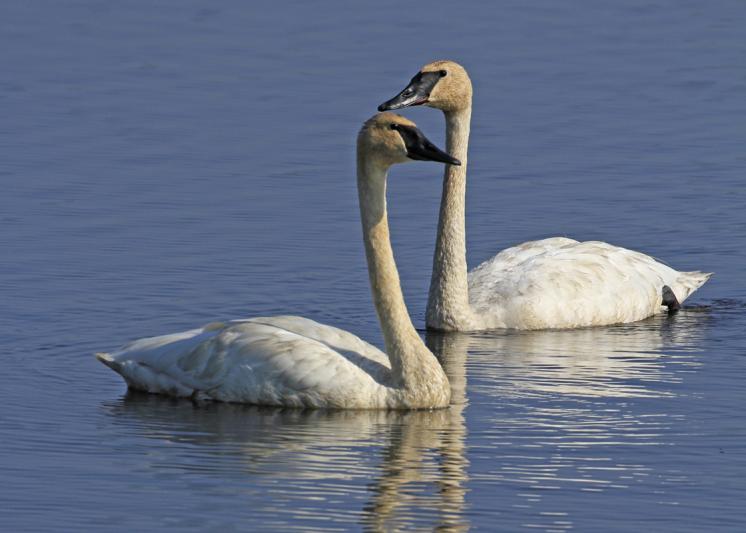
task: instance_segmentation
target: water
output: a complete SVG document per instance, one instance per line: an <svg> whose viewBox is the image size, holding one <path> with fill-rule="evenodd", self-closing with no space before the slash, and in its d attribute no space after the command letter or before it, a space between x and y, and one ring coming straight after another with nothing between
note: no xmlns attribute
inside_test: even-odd
<svg viewBox="0 0 746 533"><path fill-rule="evenodd" d="M415 11L389 0L367 5L224 1L207 7L200 2L5 2L0 19L0 184L0 328L2 372L0 376L0 530L90 530L427 529L723 531L742 530L746 521L746 387L746 226L743 146L746 142L746 5L741 2L518 2L430 3ZM356 130L381 102L397 93L422 64L440 57L465 63L476 85L468 199L469 264L475 265L508 245L556 234L607 241L653 254L681 270L700 269L717 273L678 316L623 326L579 331L428 336L454 381L455 406L433 413L350 413L285 411L228 405L194 406L189 402L126 393L122 381L90 355L137 337L180 330L225 318L293 312L348 329L373 342L382 342L369 296L356 203L353 148ZM416 324L422 327L442 170L435 164L415 164L395 169L389 182L393 238L407 301ZM443 118L431 109L405 110L435 142L443 143Z"/></svg>

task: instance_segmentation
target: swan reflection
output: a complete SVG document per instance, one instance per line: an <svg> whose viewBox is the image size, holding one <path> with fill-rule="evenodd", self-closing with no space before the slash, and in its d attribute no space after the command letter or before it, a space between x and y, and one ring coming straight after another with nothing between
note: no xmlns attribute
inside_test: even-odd
<svg viewBox="0 0 746 533"><path fill-rule="evenodd" d="M687 472L676 468L661 469L658 464L669 448L674 429L685 427L686 413L677 408L683 378L700 364L699 350L711 314L687 309L674 317L657 317L638 324L585 330L479 334L427 334L427 347L440 358L453 389L453 406L445 410L408 412L297 410L214 403L200 404L136 393L104 406L125 439L132 441L128 451L141 458L141 469L157 477L179 473L178 479L199 488L195 498L215 506L241 504L251 511L251 522L268 528L347 529L361 526L368 530L423 529L467 530L470 506L488 506L503 517L508 530L518 529L524 522L560 531L579 521L576 513L566 508L562 495L577 490L615 494L648 483L664 497L672 484L687 482Z"/></svg>
<svg viewBox="0 0 746 533"><path fill-rule="evenodd" d="M681 369L698 366L696 355L709 315L696 309L683 311L672 317L658 316L633 324L573 330L555 330L524 332L499 332L488 334L472 334L469 349L469 362L475 366L473 371L483 379L479 390L488 394L520 398L553 395L588 397L658 397L673 395L671 385L681 380Z"/></svg>
<svg viewBox="0 0 746 533"><path fill-rule="evenodd" d="M477 473L470 476L470 487L474 492L473 505L480 507L480 494L493 494L494 504L481 501L481 505L492 505L506 518L508 531L530 526L543 530L566 530L588 518L586 510L568 508L565 496L579 491L608 494L607 498L624 498L644 486L667 499L670 487L689 482L687 471L666 464L664 458L686 424L686 412L682 411L679 395L689 390L680 383L701 363L700 348L711 314L697 310L686 310L673 317L656 317L636 324L570 331L505 332L470 335L467 364L469 375L469 451ZM512 523L510 516L522 517Z"/></svg>
<svg viewBox="0 0 746 533"><path fill-rule="evenodd" d="M325 522L357 524L373 530L387 530L411 527L434 527L457 531L469 529L464 513L468 462L465 456L465 360L469 337L464 335L428 342L429 346L441 359L453 387L453 405L447 409L431 411L347 411L282 409L218 403L193 404L189 401L131 392L118 401L104 405L114 422L125 427L125 431L167 444L154 451L151 443L143 457L147 468L158 474L177 470L213 480L212 490L223 491L225 482L246 493L247 504L255 507L257 522L279 526L313 518L316 528Z"/></svg>

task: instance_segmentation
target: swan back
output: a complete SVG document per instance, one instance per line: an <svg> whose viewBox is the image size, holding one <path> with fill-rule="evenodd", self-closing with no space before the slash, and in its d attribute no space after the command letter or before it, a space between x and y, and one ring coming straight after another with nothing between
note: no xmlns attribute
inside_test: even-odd
<svg viewBox="0 0 746 533"><path fill-rule="evenodd" d="M561 237L529 242L504 250L469 273L469 295L470 303L480 323L476 329L503 328L531 329L566 328L632 322L646 318L662 310L662 287L670 286L680 303L709 278L709 274L679 272L645 254L597 241L580 242Z"/></svg>

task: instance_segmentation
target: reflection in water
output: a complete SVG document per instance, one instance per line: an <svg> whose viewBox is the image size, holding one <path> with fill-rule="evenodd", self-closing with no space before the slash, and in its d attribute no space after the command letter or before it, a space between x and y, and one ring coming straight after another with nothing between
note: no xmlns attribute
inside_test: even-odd
<svg viewBox="0 0 746 533"><path fill-rule="evenodd" d="M682 377L697 366L696 357L710 314L692 309L673 317L658 317L633 325L572 331L498 332L491 334L427 334L426 343L441 360L453 386L453 404L448 410L405 412L296 410L213 403L201 404L133 393L106 407L116 425L124 426L124 433L147 437L135 441L144 450L142 469L160 477L175 472L188 479L197 477L201 498L215 498L218 510L227 490L252 510L251 521L268 527L316 529L361 525L374 531L414 528L468 529L473 518L468 510L475 507L490 509L508 529L527 527L562 531L582 523L602 525L606 517L566 502L578 491L617 498L623 490L627 503L654 491L659 500L672 505L680 502L668 496L668 487L691 483L688 473L678 466L667 466L664 459L678 428L686 422L685 414L672 409ZM469 373L469 402L466 393L466 369ZM642 445L651 451L639 454Z"/></svg>
<svg viewBox="0 0 746 533"><path fill-rule="evenodd" d="M490 389L499 390L500 396L539 397L550 394L587 397L654 397L674 394L667 385L680 381L681 365L692 367L698 365L694 356L700 349L703 331L702 327L709 315L698 310L685 310L674 316L659 315L638 323L615 326L574 330L557 330L526 332L501 332L472 335L470 360L476 360L488 379ZM665 346L675 346L675 353L663 352Z"/></svg>
<svg viewBox="0 0 746 533"><path fill-rule="evenodd" d="M285 526L309 520L313 523L358 522L373 530L388 530L404 527L434 527L457 531L469 529L464 510L466 489L465 426L465 359L468 336L436 340L435 353L443 353L443 362L454 388L452 408L442 410L404 412L396 411L342 411L282 409L215 403L194 406L191 402L132 392L119 401L106 407L117 423L148 438L160 440L183 447L184 453L167 455L149 454L146 468L162 471L178 471L249 484L253 489L264 487L267 493L261 503L253 503L255 495L247 493L247 505L253 505L262 523ZM339 502L350 497L363 500L358 508L338 507Z"/></svg>
<svg viewBox="0 0 746 533"><path fill-rule="evenodd" d="M470 375L469 393L471 404L469 428L473 428L475 416L485 428L470 444L470 457L479 474L472 474L470 488L475 495L502 492L501 513L516 516L515 526L561 531L597 520L601 530L609 518L591 508L568 505L568 500L578 491L624 498L629 503L647 492L666 505L682 503L668 496L671 486L691 484L687 470L678 465L668 465L665 458L686 421L686 413L675 408L682 378L698 366L697 356L710 314L696 310L686 310L673 317L659 316L640 323L621 326L568 331L504 332L471 335L467 365Z"/></svg>
<svg viewBox="0 0 746 533"><path fill-rule="evenodd" d="M463 412L466 406L466 376L465 361L469 339L464 334L444 335L428 333L426 340L428 346L439 358L451 383L452 391L452 404L448 410L408 413L409 421L399 427L386 452L381 474L373 487L374 499L365 507L364 522L376 530L387 531L401 527L402 523L406 523L406 516L418 508L429 507L438 514L437 527L451 531L468 530L464 512L468 461L465 456L466 427ZM421 500L424 488L429 482L436 487L435 506L423 506ZM429 462L438 463L434 469ZM401 516L396 514L396 510L402 510Z"/></svg>

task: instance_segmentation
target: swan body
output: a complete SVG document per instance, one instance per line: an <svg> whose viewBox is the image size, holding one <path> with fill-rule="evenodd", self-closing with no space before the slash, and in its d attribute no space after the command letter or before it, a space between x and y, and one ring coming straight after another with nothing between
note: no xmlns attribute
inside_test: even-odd
<svg viewBox="0 0 746 533"><path fill-rule="evenodd" d="M99 359L124 377L130 388L179 397L196 397L231 402L299 407L332 407L341 408L374 406L394 407L400 403L402 390L392 386L391 366L388 357L379 349L348 332L298 316L274 316L209 324L204 327L183 332L137 340L111 354L98 354Z"/></svg>
<svg viewBox="0 0 746 533"><path fill-rule="evenodd" d="M473 329L515 328L521 329L571 328L632 322L641 320L667 309L661 302L662 287L669 286L681 303L710 276L699 272L678 272L644 254L598 241L579 242L568 238L556 237L526 243L506 249L468 273L469 301L475 322Z"/></svg>
<svg viewBox="0 0 746 533"><path fill-rule="evenodd" d="M411 322L403 298L389 237L385 194L387 170L392 164L418 159L459 163L432 145L410 121L390 113L381 113L366 122L358 138L358 185L363 233L373 298L384 335L386 353L348 332L298 316L261 317L213 324L179 333L137 340L112 353L95 354L99 360L121 375L130 388L179 397L274 406L328 408L373 408L398 409L447 407L451 392L447 377L434 355L425 346Z"/></svg>
<svg viewBox="0 0 746 533"><path fill-rule="evenodd" d="M471 116L472 86L468 75L463 67L452 61L437 61L424 66L400 94L378 107L380 111L416 105L425 105L443 110L446 121L447 151L462 162L460 166L447 165L444 174L438 229L426 318L428 328L447 331L468 331L503 328L526 329L571 328L634 322L668 309L674 309L710 278L710 273L677 271L644 254L601 242L579 242L568 238L558 237L529 242L504 250L469 273L466 265L465 209L466 169Z"/></svg>

